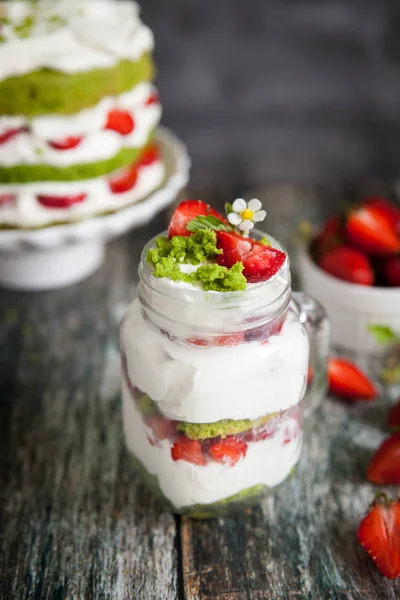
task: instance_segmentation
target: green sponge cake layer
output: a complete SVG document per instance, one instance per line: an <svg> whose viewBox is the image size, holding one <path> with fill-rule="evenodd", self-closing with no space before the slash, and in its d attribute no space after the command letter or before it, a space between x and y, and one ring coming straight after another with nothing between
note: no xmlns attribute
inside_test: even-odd
<svg viewBox="0 0 400 600"><path fill-rule="evenodd" d="M74 181L92 179L106 175L122 167L135 162L144 151L152 136L151 134L144 147L136 148L124 148L117 154L109 159L92 163L86 163L78 164L63 168L59 168L44 164L42 165L18 165L11 167L0 167L0 183L7 184L17 184L46 181Z"/></svg>
<svg viewBox="0 0 400 600"><path fill-rule="evenodd" d="M275 413L271 413L261 417L256 420L240 420L226 419L210 423L195 423L180 421L177 424L177 429L186 436L191 439L200 441L219 436L223 438L229 435L235 435L261 426L278 415ZM139 411L145 418L153 415L161 415L155 402L147 395L143 394L138 401L136 405Z"/></svg>
<svg viewBox="0 0 400 600"><path fill-rule="evenodd" d="M22 76L8 78L0 82L0 115L23 115L30 117L48 114L57 114L64 115L73 114L95 105L105 96L116 96L131 89L140 82L152 80L154 76L154 65L150 54L144 54L139 60L134 62L126 60L121 61L115 67L71 74L67 74L46 69L35 71Z"/></svg>

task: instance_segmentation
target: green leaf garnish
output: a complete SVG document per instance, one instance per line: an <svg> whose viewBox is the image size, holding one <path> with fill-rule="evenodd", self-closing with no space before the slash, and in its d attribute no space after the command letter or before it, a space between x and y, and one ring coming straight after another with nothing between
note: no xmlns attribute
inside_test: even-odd
<svg viewBox="0 0 400 600"><path fill-rule="evenodd" d="M231 203L227 202L226 204L225 202L225 212L227 216L228 214L233 212L233 208Z"/></svg>
<svg viewBox="0 0 400 600"><path fill-rule="evenodd" d="M386 344L395 342L400 340L400 336L391 328L389 326L376 324L372 324L368 326L368 331L374 336L376 341L381 344Z"/></svg>
<svg viewBox="0 0 400 600"><path fill-rule="evenodd" d="M271 243L267 236L264 236L260 241L259 239L259 243L266 246L271 246Z"/></svg>
<svg viewBox="0 0 400 600"><path fill-rule="evenodd" d="M224 231L229 231L232 229L226 225L223 221L216 217L211 215L206 216L200 215L195 218L189 221L186 226L186 229L191 232L195 232L200 230L209 229L213 231L223 230Z"/></svg>

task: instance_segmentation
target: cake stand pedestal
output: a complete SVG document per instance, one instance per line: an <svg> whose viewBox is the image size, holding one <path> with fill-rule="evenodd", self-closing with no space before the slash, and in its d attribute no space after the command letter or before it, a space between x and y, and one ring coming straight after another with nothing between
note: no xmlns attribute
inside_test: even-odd
<svg viewBox="0 0 400 600"><path fill-rule="evenodd" d="M135 227L146 224L158 212L174 201L177 195L188 182L190 163L186 148L173 133L161 127L156 134L156 140L159 146L166 169L166 176L161 187L143 200L109 215L94 217L81 222L49 227L38 230L0 230L0 287L30 291L40 291L61 288L78 282L86 278L99 268L104 258L105 244L110 240Z"/></svg>

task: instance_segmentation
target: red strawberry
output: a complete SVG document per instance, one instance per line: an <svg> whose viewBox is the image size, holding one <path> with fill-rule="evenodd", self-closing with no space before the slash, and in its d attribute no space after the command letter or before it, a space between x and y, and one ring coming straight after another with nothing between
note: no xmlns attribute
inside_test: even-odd
<svg viewBox="0 0 400 600"><path fill-rule="evenodd" d="M221 231L217 231L217 244L218 248L223 250L222 254L218 255L217 262L221 265L229 268L238 262L242 262L244 267L243 274L249 282L253 283L267 280L277 273L284 263L286 259L286 254L270 246L266 246L251 238L245 237L235 233Z"/></svg>
<svg viewBox="0 0 400 600"><path fill-rule="evenodd" d="M397 234L392 222L386 214L383 214L381 209L373 205L365 205L353 211L348 218L346 224L346 234L349 240L361 249L370 254L377 255L383 255L393 253L400 251L400 238Z"/></svg>
<svg viewBox="0 0 400 600"><path fill-rule="evenodd" d="M60 150L60 151L72 149L76 147L82 142L83 138L82 136L69 136L71 137L66 137L65 139L58 141L48 141L49 145L55 149Z"/></svg>
<svg viewBox="0 0 400 600"><path fill-rule="evenodd" d="M0 194L0 206L2 206L11 203L15 201L17 197L13 194Z"/></svg>
<svg viewBox="0 0 400 600"><path fill-rule="evenodd" d="M186 340L190 344L202 347L223 346L235 346L245 341L245 334L241 332L236 333L224 335L213 337L207 339L201 338L190 338Z"/></svg>
<svg viewBox="0 0 400 600"><path fill-rule="evenodd" d="M357 249L346 246L339 246L325 253L319 261L319 266L326 272L340 279L353 283L370 286L374 284L374 272L367 256Z"/></svg>
<svg viewBox="0 0 400 600"><path fill-rule="evenodd" d="M353 399L358 399L373 400L377 395L377 391L374 385L364 372L359 369L355 364L343 358L335 357L328 358L328 378L330 391L334 394L344 398Z"/></svg>
<svg viewBox="0 0 400 600"><path fill-rule="evenodd" d="M186 229L186 226L190 220L194 219L198 216L206 216L210 215L218 218L225 222L227 221L208 204L200 200L185 200L178 205L173 214L169 225L168 232L169 238L177 235L180 236L190 236L191 232Z"/></svg>
<svg viewBox="0 0 400 600"><path fill-rule="evenodd" d="M400 433L395 433L384 441L374 455L368 467L367 473L369 481L375 484L382 485L400 485Z"/></svg>
<svg viewBox="0 0 400 600"><path fill-rule="evenodd" d="M384 494L380 494L374 502L370 511L361 522L357 532L357 538L361 545L368 553L378 568L384 576L390 579L396 579L400 574L400 501L390 501Z"/></svg>
<svg viewBox="0 0 400 600"><path fill-rule="evenodd" d="M112 130L116 131L122 135L128 135L134 130L135 124L134 120L130 113L126 111L118 109L113 109L115 110L110 111L108 115L106 124L105 129Z"/></svg>
<svg viewBox="0 0 400 600"><path fill-rule="evenodd" d="M144 167L148 166L154 162L161 160L161 155L159 149L156 144L153 144L148 146L142 154L137 163L137 168Z"/></svg>
<svg viewBox="0 0 400 600"><path fill-rule="evenodd" d="M145 103L148 106L155 104L157 104L160 102L159 97L157 92L153 91L148 97Z"/></svg>
<svg viewBox="0 0 400 600"><path fill-rule="evenodd" d="M20 133L28 131L28 127L21 127L17 128L11 128L5 131L4 133L0 134L0 145L5 143Z"/></svg>
<svg viewBox="0 0 400 600"><path fill-rule="evenodd" d="M392 408L389 413L387 422L388 424L389 429L393 430L394 431L400 431L400 397L397 402Z"/></svg>
<svg viewBox="0 0 400 600"><path fill-rule="evenodd" d="M61 209L64 208L68 208L74 204L80 203L86 199L87 195L86 193L76 195L72 196L53 196L41 195L37 196L37 199L40 204L48 208L57 208Z"/></svg>
<svg viewBox="0 0 400 600"><path fill-rule="evenodd" d="M161 415L152 415L145 418L145 423L152 431L156 440L163 440L171 438L176 432L176 425L174 421L169 420Z"/></svg>
<svg viewBox="0 0 400 600"><path fill-rule="evenodd" d="M210 445L209 449L210 453L215 461L232 466L237 463L239 459L245 456L247 451L247 444L243 441L239 439L235 439L234 437L228 437Z"/></svg>
<svg viewBox="0 0 400 600"><path fill-rule="evenodd" d="M203 455L200 442L197 440L191 440L182 435L173 445L171 449L171 456L174 461L183 460L191 463L197 465L204 466L206 462L204 455Z"/></svg>
<svg viewBox="0 0 400 600"><path fill-rule="evenodd" d="M310 385L312 382L314 378L314 371L312 366L310 365L308 366L307 375L307 385Z"/></svg>
<svg viewBox="0 0 400 600"><path fill-rule="evenodd" d="M384 272L388 282L390 286L396 287L400 287L400 256L395 256L387 259L384 265Z"/></svg>
<svg viewBox="0 0 400 600"><path fill-rule="evenodd" d="M108 180L108 184L112 193L117 194L124 193L132 189L135 185L138 177L137 172L137 168L135 164L123 168L119 170L115 173L110 176Z"/></svg>
<svg viewBox="0 0 400 600"><path fill-rule="evenodd" d="M394 227L398 235L400 235L400 208L389 201L385 198L381 197L373 197L369 198L366 198L363 203L368 206L372 206L376 209L380 211L382 215L390 221Z"/></svg>
<svg viewBox="0 0 400 600"><path fill-rule="evenodd" d="M338 246L342 245L344 241L343 236L343 227L341 217L336 216L329 219L325 224L315 241L315 248L317 257L320 258L327 252Z"/></svg>

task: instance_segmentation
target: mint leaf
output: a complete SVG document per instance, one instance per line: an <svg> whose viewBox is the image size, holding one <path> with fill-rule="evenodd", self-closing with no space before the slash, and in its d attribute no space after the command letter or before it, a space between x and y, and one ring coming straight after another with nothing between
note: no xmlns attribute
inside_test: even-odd
<svg viewBox="0 0 400 600"><path fill-rule="evenodd" d="M216 217L211 215L206 216L200 215L195 218L189 221L186 226L186 229L191 232L195 232L199 230L205 229L209 229L215 231L221 230L226 231L230 231L230 228L225 225L225 223Z"/></svg>
<svg viewBox="0 0 400 600"><path fill-rule="evenodd" d="M272 245L267 236L264 236L263 238L259 240L259 243L265 246L270 246Z"/></svg>
<svg viewBox="0 0 400 600"><path fill-rule="evenodd" d="M226 203L225 204L225 212L227 216L230 213L234 212L233 209L232 204L228 202Z"/></svg>
<svg viewBox="0 0 400 600"><path fill-rule="evenodd" d="M388 326L376 324L372 324L368 326L368 330L375 338L378 343L385 344L391 343L400 340L400 336L391 328Z"/></svg>

